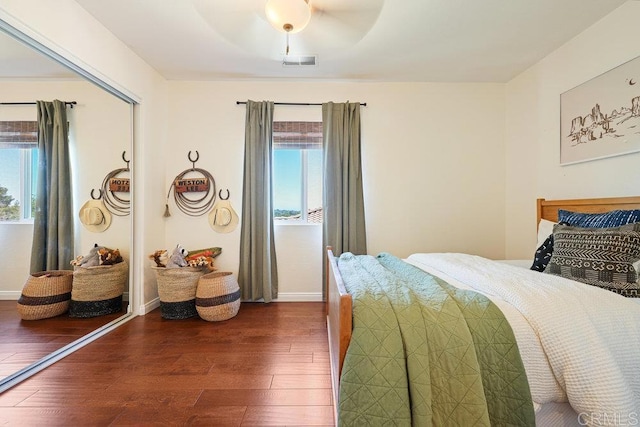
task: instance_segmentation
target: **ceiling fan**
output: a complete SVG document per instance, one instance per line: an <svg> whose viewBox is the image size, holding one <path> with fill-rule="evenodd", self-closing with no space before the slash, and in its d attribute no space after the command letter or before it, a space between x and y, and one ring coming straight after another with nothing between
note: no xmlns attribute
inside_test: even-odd
<svg viewBox="0 0 640 427"><path fill-rule="evenodd" d="M384 0L235 0L191 0L196 10L211 27L230 43L253 55L280 61L287 55L317 55L328 58L346 54L346 50L358 43L374 25L381 11ZM289 10L296 15L304 15L306 7L310 14L307 25L287 27L288 20L268 19L266 9L267 3L275 3L278 10Z"/></svg>

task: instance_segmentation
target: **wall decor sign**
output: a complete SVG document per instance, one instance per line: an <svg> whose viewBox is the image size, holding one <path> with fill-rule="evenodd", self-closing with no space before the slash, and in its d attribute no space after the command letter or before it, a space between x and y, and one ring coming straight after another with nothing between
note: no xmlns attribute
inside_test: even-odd
<svg viewBox="0 0 640 427"><path fill-rule="evenodd" d="M109 178L109 191L114 192L121 192L130 193L130 178Z"/></svg>
<svg viewBox="0 0 640 427"><path fill-rule="evenodd" d="M616 156L640 151L640 56L561 94L560 99L561 115L560 164L565 165Z"/></svg>
<svg viewBox="0 0 640 427"><path fill-rule="evenodd" d="M188 192L205 192L209 190L209 180L205 177L200 178L188 178L176 179L174 182L174 191L179 193Z"/></svg>

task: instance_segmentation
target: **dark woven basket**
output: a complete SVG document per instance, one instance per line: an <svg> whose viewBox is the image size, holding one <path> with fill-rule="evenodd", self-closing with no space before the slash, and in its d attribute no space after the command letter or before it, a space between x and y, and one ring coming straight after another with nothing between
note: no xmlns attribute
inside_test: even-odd
<svg viewBox="0 0 640 427"><path fill-rule="evenodd" d="M162 318L171 320L191 318L198 315L195 305L196 291L199 278L207 272L201 268L187 267L173 268L153 267L156 273Z"/></svg>
<svg viewBox="0 0 640 427"><path fill-rule="evenodd" d="M129 277L128 264L124 261L116 264L96 266L87 268L76 266L73 275L74 279L69 310L69 317L87 318L116 313L122 311L123 293Z"/></svg>
<svg viewBox="0 0 640 427"><path fill-rule="evenodd" d="M240 290L237 281L231 272L213 272L200 277L198 284L196 295L196 309L201 318L208 321L220 321L227 320L233 317L238 313L240 306Z"/></svg>
<svg viewBox="0 0 640 427"><path fill-rule="evenodd" d="M57 316L65 313L68 311L70 303L73 278L73 272L65 270L52 270L39 272L32 274L24 285L22 292L17 304L17 310L23 320L38 320Z"/></svg>

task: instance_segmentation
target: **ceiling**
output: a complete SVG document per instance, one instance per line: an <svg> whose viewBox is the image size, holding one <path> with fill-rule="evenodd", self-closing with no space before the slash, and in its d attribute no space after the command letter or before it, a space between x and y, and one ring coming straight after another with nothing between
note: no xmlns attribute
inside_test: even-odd
<svg viewBox="0 0 640 427"><path fill-rule="evenodd" d="M310 0L313 10L310 23L301 33L290 35L291 55L317 55L317 66L282 66L287 36L266 24L263 0L75 0L90 14L168 80L307 79L366 81L507 82L622 4L626 0L403 0ZM26 61L35 61L34 57L24 57L14 51L11 63L4 60L0 66L0 77L22 74L10 70L15 66L22 67ZM0 37L0 52L7 50ZM40 72L48 70L41 64Z"/></svg>
<svg viewBox="0 0 640 427"><path fill-rule="evenodd" d="M357 13L349 9L350 3L361 7L374 0L344 1L310 0L313 7L319 4L330 12L335 9L342 19L343 31L335 25L311 29L319 13L313 12L308 28L291 37L292 54L318 54L317 66L282 67L282 58L286 36L265 24L264 9L265 0L75 0L85 9L168 80L273 79L313 79L381 81L480 82L507 82L622 4L622 0L380 0L381 9L373 25L359 37L349 37L348 28L351 23L357 24ZM252 43L258 45L266 37L275 37L279 54L266 57L263 50L250 48ZM342 45L332 37L337 33L349 40ZM263 25L257 34L251 26L261 20ZM229 37L228 23L238 35ZM304 45L314 45L313 51L304 51ZM200 13L207 7L209 16ZM249 25L248 15L254 19Z"/></svg>

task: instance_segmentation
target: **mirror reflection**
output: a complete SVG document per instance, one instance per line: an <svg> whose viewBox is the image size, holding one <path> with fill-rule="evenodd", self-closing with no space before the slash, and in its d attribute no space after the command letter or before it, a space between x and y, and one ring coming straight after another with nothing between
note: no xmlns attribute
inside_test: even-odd
<svg viewBox="0 0 640 427"><path fill-rule="evenodd" d="M131 248L131 214L129 208L130 193L123 187L109 189L109 184L122 185L130 177L128 165L132 148L132 105L88 81L41 53L6 34L0 29L0 245L3 254L0 260L0 381L70 343L126 314L129 288L129 259ZM38 107L35 101L66 101L65 109L68 126L72 241L73 250L63 255L65 267L73 271L72 261L79 257L89 257L95 245L112 249L111 255L118 253L126 265L126 271L119 273L123 282L119 300L117 291L108 289L113 270L108 270L109 277L84 278L85 287L79 294L74 287L73 299L87 304L76 304L75 316L68 311L52 317L38 318L47 315L37 314L27 321L24 312L19 312L17 303L24 289L35 278L52 283L57 275L32 273L30 269L34 236L34 212L38 204L37 175L38 164L37 133ZM103 198L105 184L111 200ZM34 286L45 289L36 281ZM108 206L109 201L117 206Z"/></svg>

